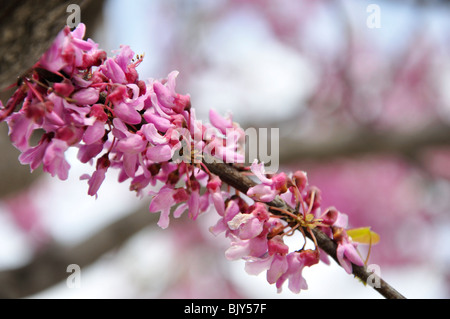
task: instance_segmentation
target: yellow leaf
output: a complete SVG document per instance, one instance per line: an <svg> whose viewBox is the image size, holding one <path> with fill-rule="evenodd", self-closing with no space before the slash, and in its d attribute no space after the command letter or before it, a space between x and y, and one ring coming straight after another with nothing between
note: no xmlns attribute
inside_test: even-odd
<svg viewBox="0 0 450 319"><path fill-rule="evenodd" d="M373 245L378 243L380 239L380 236L376 233L370 230L370 227L363 227L359 228L355 228L346 230L347 234L351 237L354 242L357 242L361 244L366 244Z"/></svg>

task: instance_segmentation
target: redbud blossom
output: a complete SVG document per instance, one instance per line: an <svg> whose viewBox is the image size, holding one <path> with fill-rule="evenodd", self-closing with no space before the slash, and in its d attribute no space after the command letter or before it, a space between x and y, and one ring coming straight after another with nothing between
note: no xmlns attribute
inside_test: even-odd
<svg viewBox="0 0 450 319"><path fill-rule="evenodd" d="M73 32L67 27L60 32L49 49L22 80L5 107L0 102L0 121L7 121L11 142L22 152L18 159L33 170L42 165L44 171L63 180L68 178L70 166L65 157L65 152L70 148L78 148L78 159L83 163L96 164L94 172L80 176L88 182L88 195L96 196L110 169L119 169L119 183L129 180L131 189L141 196L151 196L150 213L160 213L158 224L161 228L169 227L171 211L176 219L186 212L193 221L212 207L218 213L218 222L209 229L215 235L224 234L232 243L225 253L229 260L245 259L247 272L254 274L266 271L267 281L279 290L287 280L289 289L297 293L308 287L302 275L303 268L318 263L321 249L306 250L303 242L293 251L283 240L298 229L303 233L317 227L338 244L337 258L347 272L352 272L352 264L363 265L354 244L346 234L347 216L332 208L321 214L321 197L318 189L309 186L306 173L298 171L291 175L280 173L273 175L266 174L263 163L253 162L249 170L260 182L243 194L222 183L220 177L210 173L205 164L212 160L235 164L244 162L245 132L229 117L223 117L212 109L209 114L211 124L204 124L196 118L189 95L176 92L177 71L171 72L166 79L142 81L136 69L143 57L137 55L127 46L121 46L114 57L109 57L90 39L84 41L85 27L81 22ZM270 203L278 197L284 200L287 207L275 207ZM31 137L35 132L42 135L37 145L31 145Z"/></svg>

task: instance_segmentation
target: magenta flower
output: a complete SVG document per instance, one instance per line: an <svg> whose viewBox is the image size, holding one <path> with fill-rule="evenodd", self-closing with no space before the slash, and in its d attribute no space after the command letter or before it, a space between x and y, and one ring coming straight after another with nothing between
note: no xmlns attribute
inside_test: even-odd
<svg viewBox="0 0 450 319"><path fill-rule="evenodd" d="M289 247L285 244L280 236L276 236L267 242L267 246L268 252L261 258L254 258L246 262L245 268L246 272L252 275L257 275L264 271L267 271L266 276L269 284L273 284L277 282L285 273L288 269L288 261L285 255L289 252Z"/></svg>
<svg viewBox="0 0 450 319"><path fill-rule="evenodd" d="M97 196L97 193L101 185L105 179L107 170L110 165L110 162L107 156L103 156L97 160L96 171L90 177L88 176L83 176L79 178L82 179L88 179L88 183L89 187L88 191L88 195L93 196Z"/></svg>
<svg viewBox="0 0 450 319"><path fill-rule="evenodd" d="M243 239L250 239L255 237L261 234L264 228L264 223L268 220L270 216L265 207L262 203L255 203L254 209L249 212L244 214L240 213L236 214L233 219L228 222L228 227L238 238Z"/></svg>
<svg viewBox="0 0 450 319"><path fill-rule="evenodd" d="M222 193L221 188L222 183L220 179L216 176L214 176L208 181L207 188L209 192L210 196L210 197L217 212L220 216L224 216L225 212L225 208L224 197Z"/></svg>
<svg viewBox="0 0 450 319"><path fill-rule="evenodd" d="M136 172L139 161L139 157L143 155L140 154L145 151L147 147L148 142L144 138L143 136L137 134L133 134L121 140L117 144L116 149L123 153L123 166L124 170L129 177L134 177Z"/></svg>
<svg viewBox="0 0 450 319"><path fill-rule="evenodd" d="M168 227L170 222L169 217L170 212L171 208L176 202L173 196L175 192L175 190L171 188L167 187L162 187L156 194L153 198L150 205L149 209L151 213L155 213L160 212L160 218L157 225L164 229Z"/></svg>
<svg viewBox="0 0 450 319"><path fill-rule="evenodd" d="M247 195L260 201L265 202L269 202L274 200L276 196L287 191L286 182L288 177L283 173L277 174L271 178L267 178L265 174L264 163L257 164L259 162L255 159L251 166L251 171L262 183L252 187L248 190Z"/></svg>
<svg viewBox="0 0 450 319"><path fill-rule="evenodd" d="M275 254L273 257L271 264L268 270L267 271L267 280L269 284L273 284L277 282L281 276L285 274L285 273L288 269L289 265L287 260L286 255Z"/></svg>
<svg viewBox="0 0 450 319"><path fill-rule="evenodd" d="M246 240L241 240L233 235L229 235L232 241L231 246L225 253L226 258L230 260L237 260L243 258L253 258L251 257L261 258L267 251L267 238L264 236L258 236L254 238Z"/></svg>
<svg viewBox="0 0 450 319"><path fill-rule="evenodd" d="M302 290L309 289L306 281L302 275L303 268L306 266L311 266L315 264L319 261L316 252L309 250L298 252L292 252L286 256L287 266L288 264L286 271L277 279L276 286L279 292L281 292L283 283L287 280L289 281L288 287L293 293L298 293Z"/></svg>
<svg viewBox="0 0 450 319"><path fill-rule="evenodd" d="M155 93L157 98L157 102L165 111L168 114L172 113L171 110L176 113L180 113L184 110L190 107L190 99L189 95L182 95L175 92L175 80L178 75L178 71L173 71L168 75L168 79L165 85L159 82L154 82L153 89Z"/></svg>
<svg viewBox="0 0 450 319"><path fill-rule="evenodd" d="M158 114L155 113L156 111L150 108L148 109L147 109L143 115L143 118L149 123L154 125L157 130L161 132L165 132L172 126L171 121L167 118L163 117Z"/></svg>
<svg viewBox="0 0 450 319"><path fill-rule="evenodd" d="M233 123L231 117L227 118L222 117L220 114L215 111L216 110L211 109L209 112L209 118L212 125L218 129L221 133L225 135L227 131L227 129L233 128Z"/></svg>
<svg viewBox="0 0 450 319"><path fill-rule="evenodd" d="M38 145L34 147L28 149L19 156L19 161L23 164L29 164L30 166L31 171L33 171L41 165L47 148L51 140L48 136L44 135L41 139Z"/></svg>
<svg viewBox="0 0 450 319"><path fill-rule="evenodd" d="M210 231L215 235L217 236L219 234L223 232L227 232L227 236L229 231L228 224L228 222L232 220L239 212L240 208L237 202L232 200L228 202L224 212L223 213L222 217L218 220L215 226L210 227Z"/></svg>
<svg viewBox="0 0 450 319"><path fill-rule="evenodd" d="M38 126L32 119L27 117L22 113L15 113L10 116L7 120L9 128L9 135L13 145L21 151L26 151L29 147L29 140L33 132Z"/></svg>
<svg viewBox="0 0 450 319"><path fill-rule="evenodd" d="M69 145L65 142L61 140L53 138L47 147L43 159L43 170L49 173L53 176L57 175L61 180L66 180L68 177L68 172L70 168L70 164L66 160L64 156L64 152L68 149Z"/></svg>
<svg viewBox="0 0 450 319"><path fill-rule="evenodd" d="M55 92L56 93L61 96L69 97L75 89L75 87L69 79L64 79L63 82L59 83L54 83L53 88Z"/></svg>
<svg viewBox="0 0 450 319"><path fill-rule="evenodd" d="M91 87L91 88L80 89L72 95L72 99L74 99L78 105L91 105L97 102L99 98L99 91L96 89Z"/></svg>
<svg viewBox="0 0 450 319"><path fill-rule="evenodd" d="M69 26L67 27L58 34L53 43L49 49L41 58L39 62L42 67L52 72L56 72L62 69L66 64L65 57L67 57L70 50L68 47L71 39Z"/></svg>
<svg viewBox="0 0 450 319"><path fill-rule="evenodd" d="M350 274L352 273L352 263L359 266L363 266L364 262L360 256L356 249L357 244L345 240L339 243L336 253L339 262L346 272Z"/></svg>

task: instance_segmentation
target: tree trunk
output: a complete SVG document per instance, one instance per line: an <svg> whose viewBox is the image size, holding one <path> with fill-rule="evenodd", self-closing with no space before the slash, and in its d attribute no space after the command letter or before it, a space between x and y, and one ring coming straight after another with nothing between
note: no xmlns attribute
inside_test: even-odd
<svg viewBox="0 0 450 319"><path fill-rule="evenodd" d="M77 4L80 6L81 22L86 23L88 21L95 22L90 17L100 11L103 1L85 0L47 0L43 1L31 0L0 0L0 88L4 88L15 82L18 77L29 69L40 57L48 48L59 31L63 29L71 12L67 12L67 8L69 4Z"/></svg>

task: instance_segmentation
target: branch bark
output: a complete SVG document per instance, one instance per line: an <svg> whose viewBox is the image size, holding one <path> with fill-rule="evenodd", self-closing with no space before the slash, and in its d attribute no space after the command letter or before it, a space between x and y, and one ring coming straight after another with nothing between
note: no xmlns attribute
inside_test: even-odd
<svg viewBox="0 0 450 319"><path fill-rule="evenodd" d="M0 6L2 9L0 15L0 90L14 83L18 77L34 65L50 45L60 30L62 30L66 24L69 13L66 12L68 4L76 4L80 6L83 23L85 20L96 21L90 17L97 14L104 1L82 0L48 0L44 1L26 0L17 1L11 0L0 0Z"/></svg>
<svg viewBox="0 0 450 319"><path fill-rule="evenodd" d="M295 139L287 137L283 137L283 142L280 146L280 162L284 164L305 159L324 160L341 156L355 156L369 154L398 154L410 158L417 158L417 153L427 147L436 146L450 146L450 126L442 124L438 124L415 131L406 133L390 132L379 132L369 131L361 129L354 132L337 132L330 138L318 141L317 140Z"/></svg>
<svg viewBox="0 0 450 319"><path fill-rule="evenodd" d="M210 172L220 177L222 181L233 187L241 192L246 193L250 187L254 186L257 184L247 176L243 175L236 169L232 166L222 163L208 163L204 163ZM387 299L404 299L406 298L380 277L373 273L368 271L365 266L357 266L352 264L353 274L364 282L368 281L369 277L380 283L380 287L372 287ZM318 229L313 229L314 235L320 248L324 251L337 262L337 258L336 254L337 246L335 242ZM279 198L267 204L270 206L281 207L287 208L287 204ZM305 229L304 233L309 235L308 231Z"/></svg>

